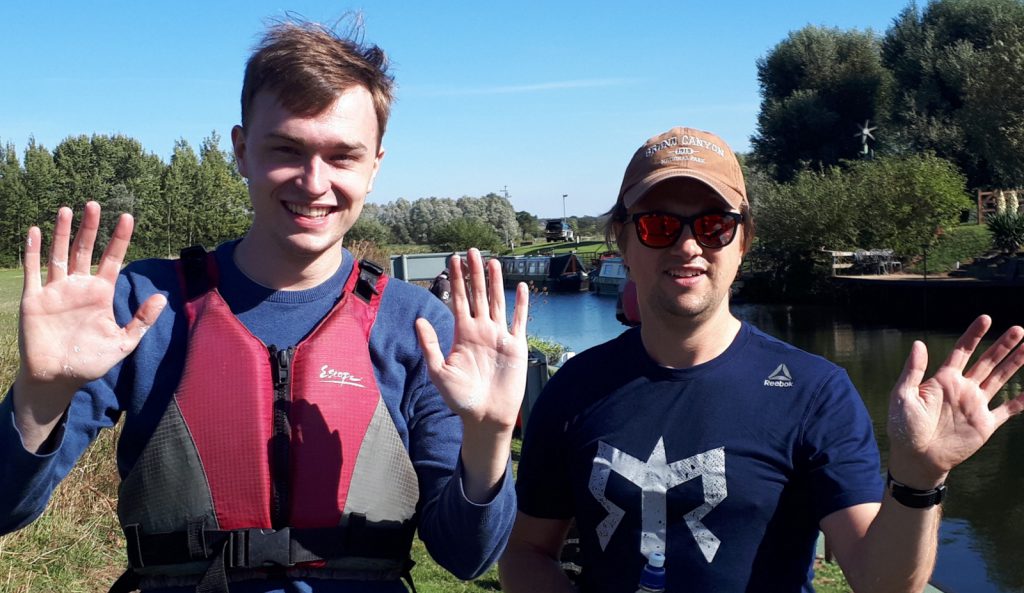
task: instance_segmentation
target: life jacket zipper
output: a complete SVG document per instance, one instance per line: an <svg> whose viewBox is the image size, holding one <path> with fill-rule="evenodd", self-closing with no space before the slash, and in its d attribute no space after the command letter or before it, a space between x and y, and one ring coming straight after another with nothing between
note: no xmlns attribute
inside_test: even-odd
<svg viewBox="0 0 1024 593"><path fill-rule="evenodd" d="M274 387L273 416L273 430L271 440L271 519L273 528L279 529L289 524L289 504L290 450L291 435L290 414L291 399L290 366L294 351L292 347L280 349L272 345L269 349Z"/></svg>

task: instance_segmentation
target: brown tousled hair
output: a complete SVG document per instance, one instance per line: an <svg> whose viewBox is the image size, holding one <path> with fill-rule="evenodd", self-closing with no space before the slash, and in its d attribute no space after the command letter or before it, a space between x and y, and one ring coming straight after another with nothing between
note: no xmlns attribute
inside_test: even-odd
<svg viewBox="0 0 1024 593"><path fill-rule="evenodd" d="M394 78L388 71L388 60L382 49L375 45L364 45L361 38L362 26L356 18L349 35L343 36L320 24L294 20L277 23L269 28L247 62L241 97L241 118L243 130L248 125L253 98L262 90L272 90L287 110L299 116L314 116L328 108L342 92L355 86L365 87L371 95L378 123L378 148L383 137L393 100Z"/></svg>

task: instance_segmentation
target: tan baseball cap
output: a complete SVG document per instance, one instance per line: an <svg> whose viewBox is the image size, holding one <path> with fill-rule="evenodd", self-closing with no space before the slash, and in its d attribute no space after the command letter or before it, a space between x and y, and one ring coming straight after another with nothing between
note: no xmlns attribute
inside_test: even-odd
<svg viewBox="0 0 1024 593"><path fill-rule="evenodd" d="M741 169L733 151L720 137L709 132L685 127L675 127L646 141L636 152L626 169L620 191L619 198L627 209L631 207L656 184L671 178L684 177L696 179L710 186L732 208L738 210L747 202L746 190Z"/></svg>

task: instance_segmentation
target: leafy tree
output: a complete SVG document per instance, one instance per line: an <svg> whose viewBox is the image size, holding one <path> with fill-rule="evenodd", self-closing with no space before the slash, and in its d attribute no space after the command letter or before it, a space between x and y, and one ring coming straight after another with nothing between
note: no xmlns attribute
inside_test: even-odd
<svg viewBox="0 0 1024 593"><path fill-rule="evenodd" d="M542 226L538 218L534 215L526 211L517 211L515 214L517 222L519 226L521 235L521 240L532 238L541 231Z"/></svg>
<svg viewBox="0 0 1024 593"><path fill-rule="evenodd" d="M409 213L408 222L410 237L413 242L422 244L437 243L434 239L433 232L449 222L462 217L462 212L451 198L420 198L412 203Z"/></svg>
<svg viewBox="0 0 1024 593"><path fill-rule="evenodd" d="M412 206L410 202L402 197L383 206L379 218L382 223L391 230L391 242L399 244L407 244L412 243L412 238L409 226L409 217Z"/></svg>
<svg viewBox="0 0 1024 593"><path fill-rule="evenodd" d="M990 183L997 187L1018 187L1024 185L1024 162L1020 157L1024 149L1024 94L1020 93L1024 85L1024 27L1013 26L997 37L986 53L985 58L973 72L966 86L966 100L962 113L962 126L973 147L977 150L987 170Z"/></svg>
<svg viewBox="0 0 1024 593"><path fill-rule="evenodd" d="M501 249L502 240L492 227L477 219L459 217L439 226L434 232L431 244L440 251L461 251L473 247L483 250L497 251Z"/></svg>
<svg viewBox="0 0 1024 593"><path fill-rule="evenodd" d="M758 240L751 256L753 269L771 274L775 284L795 294L811 289L815 277L830 272L822 264L829 260L822 250L892 249L898 257L911 257L921 252L922 245L931 244L940 232L957 224L962 210L970 207L964 187L965 179L951 163L930 155L904 157L883 157L848 164L847 168L832 167L821 171L802 171L789 183L782 184L754 176L751 186L757 198L753 200Z"/></svg>
<svg viewBox="0 0 1024 593"><path fill-rule="evenodd" d="M391 231L381 220L384 210L380 205L373 203L364 203L362 211L358 219L345 235L345 245L350 246L358 242L371 244L377 246L384 246L391 240Z"/></svg>
<svg viewBox="0 0 1024 593"><path fill-rule="evenodd" d="M346 245L359 241L367 242L379 246L383 246L387 244L391 237L391 230L376 218L362 215L345 235L345 241Z"/></svg>
<svg viewBox="0 0 1024 593"><path fill-rule="evenodd" d="M90 200L99 200L108 193L109 187L104 184L99 173L90 139L84 135L66 138L54 150L54 161L61 178L61 193L64 204L79 212L84 203Z"/></svg>
<svg viewBox="0 0 1024 593"><path fill-rule="evenodd" d="M164 172L167 167L159 157L150 152L139 157L138 176L121 181L133 197L133 214L135 218L135 230L128 257L132 259L143 257L158 257L166 255L166 237L162 230L166 220L163 209L163 201L161 188ZM114 209L108 207L104 210L119 213Z"/></svg>
<svg viewBox="0 0 1024 593"><path fill-rule="evenodd" d="M23 181L23 173L14 144L0 145L0 249L2 253L0 264L8 267L22 264L24 239L30 220L26 217L27 205L26 193Z"/></svg>
<svg viewBox="0 0 1024 593"><path fill-rule="evenodd" d="M920 254L923 244L931 244L939 232L957 225L962 212L972 207L965 189L965 178L952 163L931 155L916 155L907 157L882 158L854 163L847 174L849 191L856 207L850 216L858 226L857 245L866 248L888 248L903 256Z"/></svg>
<svg viewBox="0 0 1024 593"><path fill-rule="evenodd" d="M93 255L101 254L109 243L109 239L122 213L134 214L136 198L124 183L117 183L111 189L103 205L99 230L96 240L96 247Z"/></svg>
<svg viewBox="0 0 1024 593"><path fill-rule="evenodd" d="M503 239L506 244L520 236L520 230L514 209L508 199L495 193L490 193L480 198L463 197L456 201L456 205L465 217L475 219L492 227L497 235Z"/></svg>
<svg viewBox="0 0 1024 593"><path fill-rule="evenodd" d="M762 94L762 104L758 119L758 130L752 141L755 157L771 169L779 180L789 180L802 168L836 165L843 159L855 159L861 148L861 142L856 136L857 126L868 120L877 123L887 121L892 78L881 62L878 39L873 33L809 26L792 33L756 63Z"/></svg>
<svg viewBox="0 0 1024 593"><path fill-rule="evenodd" d="M196 235L195 218L198 214L195 201L196 189L199 183L199 161L196 154L186 140L182 139L176 142L169 166L165 169L161 186L161 200L159 209L160 219L151 221L160 229L161 237L166 256L170 257L184 247L195 244Z"/></svg>
<svg viewBox="0 0 1024 593"><path fill-rule="evenodd" d="M603 219L599 217L589 216L584 216L578 217L574 216L570 218L570 224L573 228L577 236L582 236L591 237L603 234Z"/></svg>
<svg viewBox="0 0 1024 593"><path fill-rule="evenodd" d="M988 186L1016 179L1017 171L1006 163L1005 147L1016 142L1012 119L1019 111L1020 102L1004 93L1001 84L1012 85L1019 81L1014 47L1024 22L1024 3L1019 0L935 0L920 11L914 3L900 13L882 42L883 61L892 72L898 88L893 111L893 134L900 149L908 153L929 151L956 164L966 174L970 187ZM1011 126L1009 130L1001 130L1000 123Z"/></svg>
<svg viewBox="0 0 1024 593"><path fill-rule="evenodd" d="M60 177L51 153L44 147L36 143L35 138L31 137L24 153L24 181L26 200L24 213L27 221L41 227L44 236L51 236L56 211L62 202Z"/></svg>
<svg viewBox="0 0 1024 593"><path fill-rule="evenodd" d="M203 140L200 151L200 161L197 179L198 185L195 190L195 203L198 210L195 223L196 235L193 242L211 247L223 242L243 235L248 228L251 216L249 197L247 187L229 158L219 147L220 136L214 131L211 135Z"/></svg>

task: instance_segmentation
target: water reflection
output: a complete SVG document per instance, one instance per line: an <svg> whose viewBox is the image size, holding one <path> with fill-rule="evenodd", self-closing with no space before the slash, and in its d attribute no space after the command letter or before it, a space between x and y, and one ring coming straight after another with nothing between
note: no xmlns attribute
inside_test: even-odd
<svg viewBox="0 0 1024 593"><path fill-rule="evenodd" d="M1024 456L1024 418L1015 418L1002 428L981 451L951 474L934 580L951 593L1024 593L1024 565L1018 555L1024 548ZM959 335L959 330L904 329L852 320L832 308L748 305L733 306L737 316L770 334L830 360L845 368L862 394L875 425L876 436L884 458L888 450L885 428L889 392L899 374L914 340L924 340L929 347L929 367L931 371L941 363ZM614 318L614 299L586 294L533 296L528 330L533 335L557 341L576 351L617 336L624 328ZM1021 391L1021 374L996 399L999 403Z"/></svg>

